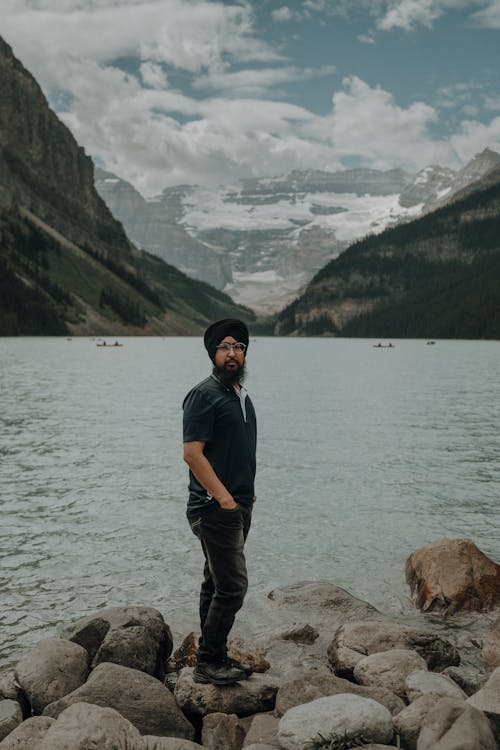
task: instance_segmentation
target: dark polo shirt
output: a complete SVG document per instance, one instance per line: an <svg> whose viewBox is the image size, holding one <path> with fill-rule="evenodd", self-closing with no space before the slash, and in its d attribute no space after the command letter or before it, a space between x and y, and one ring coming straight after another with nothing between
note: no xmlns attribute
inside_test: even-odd
<svg viewBox="0 0 500 750"><path fill-rule="evenodd" d="M196 386L188 393L183 403L183 442L205 441L204 454L220 480L238 503L251 505L254 497L254 482L256 467L256 448L257 432L255 411L249 396L246 396L244 404L246 414L244 414L240 398L233 388L226 387L213 374ZM189 476L189 495L187 513L190 517L207 512L217 504L190 471Z"/></svg>

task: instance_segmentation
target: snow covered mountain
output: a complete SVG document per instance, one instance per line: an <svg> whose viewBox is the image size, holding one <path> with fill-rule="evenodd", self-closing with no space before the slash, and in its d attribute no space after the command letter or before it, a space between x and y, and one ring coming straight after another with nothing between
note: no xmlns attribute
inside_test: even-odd
<svg viewBox="0 0 500 750"><path fill-rule="evenodd" d="M458 172L437 166L430 166L413 175L397 170L384 171L356 169L333 173L316 170L294 171L285 176L243 180L236 186L206 187L183 185L166 188L162 194L147 201L123 201L124 183L108 173L97 180L96 186L115 216L122 221L132 241L164 258L192 276L208 279L222 287L237 301L261 313L273 312L281 308L298 294L317 271L354 241L368 234L377 234L389 226L415 217L449 200L456 192L500 163L500 154L487 149Z"/></svg>

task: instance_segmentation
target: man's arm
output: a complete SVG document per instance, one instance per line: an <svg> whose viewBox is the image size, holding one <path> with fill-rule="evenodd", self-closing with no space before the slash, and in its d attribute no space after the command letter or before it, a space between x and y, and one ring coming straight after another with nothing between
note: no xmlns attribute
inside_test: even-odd
<svg viewBox="0 0 500 750"><path fill-rule="evenodd" d="M184 452L183 457L196 478L205 489L219 504L223 508L229 510L235 508L237 504L232 496L217 476L212 466L203 453L205 442L200 441L184 442Z"/></svg>

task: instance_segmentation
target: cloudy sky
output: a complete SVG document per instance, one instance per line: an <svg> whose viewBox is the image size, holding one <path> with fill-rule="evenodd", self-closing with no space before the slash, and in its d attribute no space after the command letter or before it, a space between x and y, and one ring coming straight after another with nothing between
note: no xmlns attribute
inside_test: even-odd
<svg viewBox="0 0 500 750"><path fill-rule="evenodd" d="M239 177L280 175L296 168L340 169L361 166L415 170L433 162L456 168L487 146L500 150L500 0L215 0L1 0L0 33L40 83L50 103L96 162L133 183L144 195L153 195L169 184L190 183L207 184L236 181Z"/></svg>

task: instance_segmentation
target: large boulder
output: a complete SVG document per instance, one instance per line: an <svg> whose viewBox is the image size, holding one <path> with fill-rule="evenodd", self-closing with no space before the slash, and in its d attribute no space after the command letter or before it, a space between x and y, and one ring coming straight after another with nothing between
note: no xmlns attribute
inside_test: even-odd
<svg viewBox="0 0 500 750"><path fill-rule="evenodd" d="M16 666L15 673L17 679L30 704L34 714L41 714L45 706L61 698L81 686L85 681L89 672L88 657L86 650L77 644L55 638L41 640L31 651L24 656Z"/></svg>
<svg viewBox="0 0 500 750"><path fill-rule="evenodd" d="M21 687L15 675L15 667L9 667L0 671L0 700L8 699L18 702L22 709L24 718L31 716L31 708Z"/></svg>
<svg viewBox="0 0 500 750"><path fill-rule="evenodd" d="M0 700L0 741L9 735L23 720L22 710L20 704L15 701L8 699Z"/></svg>
<svg viewBox="0 0 500 750"><path fill-rule="evenodd" d="M0 744L0 750L39 750L41 742L48 730L55 720L49 717L36 716L28 719L19 724Z"/></svg>
<svg viewBox="0 0 500 750"><path fill-rule="evenodd" d="M203 719L202 733L201 737L203 746L209 750L241 750L245 736L245 728L238 716L235 714L229 714L216 712L206 715Z"/></svg>
<svg viewBox="0 0 500 750"><path fill-rule="evenodd" d="M61 637L80 645L87 650L92 668L103 662L110 662L146 672L163 680L165 676L167 660L171 653L173 644L171 631L160 612L156 608L139 606L121 606L107 608L80 619L64 628L61 633Z"/></svg>
<svg viewBox="0 0 500 750"><path fill-rule="evenodd" d="M459 610L489 610L500 604L500 566L491 560L469 539L442 539L414 551L408 558L406 564L406 577L419 607L425 611L434 610L449 614Z"/></svg>
<svg viewBox="0 0 500 750"><path fill-rule="evenodd" d="M243 747L246 750L249 745L263 745L279 747L278 735L279 719L274 716L267 714L260 714L253 717L249 728L243 743Z"/></svg>
<svg viewBox="0 0 500 750"><path fill-rule="evenodd" d="M363 658L356 664L353 674L357 682L363 685L384 687L404 699L406 693L405 679L415 670L426 670L427 666L425 661L414 651L402 649L394 649L389 651L372 654Z"/></svg>
<svg viewBox="0 0 500 750"><path fill-rule="evenodd" d="M484 712L488 717L492 726L495 735L500 745L500 667L497 667L492 673L483 687L476 693L467 699L467 703L476 708Z"/></svg>
<svg viewBox="0 0 500 750"><path fill-rule="evenodd" d="M328 649L328 658L336 673L342 676L350 677L358 661L370 654L386 651L396 648L413 650L420 654L425 660L429 669L435 669L440 670L447 666L459 664L460 658L455 646L449 641L430 632L397 624L393 622L382 622L378 620L364 620L343 624L337 629Z"/></svg>
<svg viewBox="0 0 500 750"><path fill-rule="evenodd" d="M226 713L233 713L239 716L248 716L256 713L269 711L274 708L279 683L273 678L266 675L254 674L249 679L233 685L218 687L211 684L201 684L193 681L193 669L186 667L180 673L175 688L175 697L179 706L187 713L202 716L215 712Z"/></svg>
<svg viewBox="0 0 500 750"><path fill-rule="evenodd" d="M445 697L454 698L458 700L464 700L468 697L465 692L450 678L444 675L423 670L416 670L407 676L405 680L405 687L407 698L410 703L424 695L429 694L433 695L436 699Z"/></svg>
<svg viewBox="0 0 500 750"><path fill-rule="evenodd" d="M484 642L482 652L482 658L485 665L488 669L493 669L500 666L500 617L498 617L493 624L491 631Z"/></svg>
<svg viewBox="0 0 500 750"><path fill-rule="evenodd" d="M436 702L435 696L429 694L425 694L418 698L394 717L394 726L401 739L402 745L406 750L416 750L418 737L424 720L428 713L435 706Z"/></svg>
<svg viewBox="0 0 500 750"><path fill-rule="evenodd" d="M321 698L289 710L280 720L278 736L281 746L286 750L300 750L322 737L329 741L349 740L354 747L354 740L358 740L360 744L370 742L388 743L393 737L393 721L389 711L373 700L347 694Z"/></svg>
<svg viewBox="0 0 500 750"><path fill-rule="evenodd" d="M129 748L133 750L142 750L142 742L140 734L134 726L118 712L110 708L105 708L81 702L71 705L61 714L56 722L50 726L40 745L39 750L90 750L90 748L99 748L99 750L113 750Z"/></svg>
<svg viewBox="0 0 500 750"><path fill-rule="evenodd" d="M444 698L439 700L427 714L423 721L417 744L417 750L497 750L496 743L488 721L484 714L470 705L466 702L448 698Z"/></svg>
<svg viewBox="0 0 500 750"><path fill-rule="evenodd" d="M102 663L94 669L85 685L46 707L43 714L56 718L72 704L84 702L114 709L127 719L143 734L178 737L192 740L195 731L178 706L171 692L157 679L141 671L109 663Z"/></svg>
<svg viewBox="0 0 500 750"><path fill-rule="evenodd" d="M488 675L472 667L460 666L451 666L443 670L442 674L451 678L468 696L472 695L483 687L487 679Z"/></svg>
<svg viewBox="0 0 500 750"><path fill-rule="evenodd" d="M329 673L324 673L318 670L296 670L296 672L285 677L278 691L275 711L278 716L282 716L290 709L298 705L304 704L321 697L330 696L347 693L373 699L383 705L393 714L399 713L404 706L402 699L386 688L376 686L372 687L359 685Z"/></svg>

